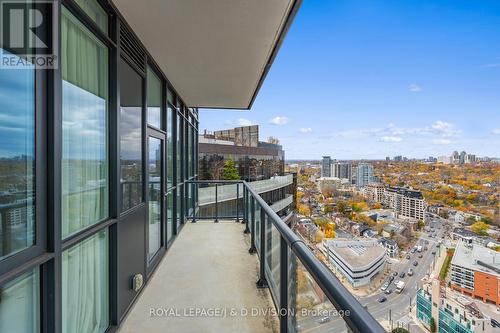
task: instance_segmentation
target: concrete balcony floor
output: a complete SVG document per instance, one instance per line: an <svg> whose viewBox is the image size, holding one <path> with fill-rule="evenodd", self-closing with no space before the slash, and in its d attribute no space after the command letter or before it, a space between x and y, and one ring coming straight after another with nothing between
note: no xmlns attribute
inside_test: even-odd
<svg viewBox="0 0 500 333"><path fill-rule="evenodd" d="M187 332L232 332L257 332L261 333L277 332L278 324L277 318L270 315L246 316L231 316L230 309L247 309L250 315L253 309L269 310L274 306L268 289L256 289L255 283L257 279L259 266L257 256L248 254L249 236L243 234L244 225L233 221L221 221L217 223L210 221L199 221L195 223L187 223L161 262L119 329L119 333L146 332L150 333ZM205 313L197 315L190 311L201 310L226 309L226 315ZM155 309L157 314L151 315L151 309Z"/></svg>

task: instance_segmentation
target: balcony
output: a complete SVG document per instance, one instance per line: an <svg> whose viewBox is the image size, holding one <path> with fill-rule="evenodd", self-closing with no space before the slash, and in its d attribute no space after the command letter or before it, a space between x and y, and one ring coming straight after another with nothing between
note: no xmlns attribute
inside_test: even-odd
<svg viewBox="0 0 500 333"><path fill-rule="evenodd" d="M281 218L275 211L291 201L289 196L276 202L273 210L258 193L255 187L244 181L192 181L197 189L200 206L203 202L218 203L232 196L227 194L230 188L234 189L234 207L221 215L216 207L214 216L210 210L206 216L199 209L192 219L194 223L187 224L159 266L121 326L120 332L161 332L167 329L177 332L270 332L274 331L287 332L386 332L379 324L316 257L307 246L286 224L287 217ZM211 199L208 193L214 194Z"/></svg>

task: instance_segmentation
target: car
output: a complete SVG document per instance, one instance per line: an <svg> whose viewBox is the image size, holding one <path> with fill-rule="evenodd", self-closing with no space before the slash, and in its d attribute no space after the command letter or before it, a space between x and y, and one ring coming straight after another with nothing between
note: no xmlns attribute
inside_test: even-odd
<svg viewBox="0 0 500 333"><path fill-rule="evenodd" d="M401 272L399 275L400 278L404 278L405 276L405 272Z"/></svg>
<svg viewBox="0 0 500 333"><path fill-rule="evenodd" d="M385 291L388 287L390 282L386 282L382 285L381 290L381 291Z"/></svg>
<svg viewBox="0 0 500 333"><path fill-rule="evenodd" d="M427 251L428 249L428 247L426 245L424 248L424 251Z"/></svg>
<svg viewBox="0 0 500 333"><path fill-rule="evenodd" d="M436 251L434 250L430 253L434 255L436 254Z"/></svg>
<svg viewBox="0 0 500 333"><path fill-rule="evenodd" d="M421 253L418 257L418 258L422 258L423 256Z"/></svg>
<svg viewBox="0 0 500 333"><path fill-rule="evenodd" d="M406 257L406 259L410 259L412 257L408 254Z"/></svg>
<svg viewBox="0 0 500 333"><path fill-rule="evenodd" d="M394 280L394 276L392 275L390 275L388 280L391 282Z"/></svg>
<svg viewBox="0 0 500 333"><path fill-rule="evenodd" d="M398 276L398 272L393 272L392 275L394 277Z"/></svg>
<svg viewBox="0 0 500 333"><path fill-rule="evenodd" d="M491 320L491 325L494 327L500 328L500 322L496 321L498 320L492 319Z"/></svg>
<svg viewBox="0 0 500 333"><path fill-rule="evenodd" d="M409 275L407 276L412 276L413 274L414 273L412 268L409 269L407 274Z"/></svg>
<svg viewBox="0 0 500 333"><path fill-rule="evenodd" d="M318 322L318 323L323 324L328 322L332 320L331 319L329 316L325 316L325 317L319 319Z"/></svg>
<svg viewBox="0 0 500 333"><path fill-rule="evenodd" d="M413 263L413 266L417 266L418 264L417 260L416 262L415 260Z"/></svg>
<svg viewBox="0 0 500 333"><path fill-rule="evenodd" d="M385 291L385 295L386 294L388 295L392 293L392 290L390 289L386 289Z"/></svg>
<svg viewBox="0 0 500 333"><path fill-rule="evenodd" d="M385 301L387 300L385 296L382 296L376 300L380 303L386 302Z"/></svg>
<svg viewBox="0 0 500 333"><path fill-rule="evenodd" d="M429 244L429 241L427 240L425 240L425 244Z"/></svg>

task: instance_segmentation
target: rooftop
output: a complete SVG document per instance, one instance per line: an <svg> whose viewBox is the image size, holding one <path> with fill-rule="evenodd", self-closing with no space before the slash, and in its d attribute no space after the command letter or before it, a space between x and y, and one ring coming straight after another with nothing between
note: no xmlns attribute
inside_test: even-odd
<svg viewBox="0 0 500 333"><path fill-rule="evenodd" d="M375 240L333 240L329 241L326 241L327 246L350 266L355 268L367 266L380 258L380 257L385 255L385 249Z"/></svg>
<svg viewBox="0 0 500 333"><path fill-rule="evenodd" d="M483 246L475 244L467 244L462 241L460 241L457 246L452 260L452 264L456 265L476 271L479 271L498 276L500 277L500 253Z"/></svg>

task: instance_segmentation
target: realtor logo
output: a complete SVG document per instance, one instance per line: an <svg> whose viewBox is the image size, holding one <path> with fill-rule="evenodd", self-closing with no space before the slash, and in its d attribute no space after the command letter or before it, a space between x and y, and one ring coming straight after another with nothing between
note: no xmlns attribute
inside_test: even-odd
<svg viewBox="0 0 500 333"><path fill-rule="evenodd" d="M52 27L57 27L57 4L51 1L25 0L0 0L0 15L1 19L0 30L0 42L1 46L0 59L0 68L5 69L15 69L28 68L33 69L33 66L38 69L53 69L58 67L58 58L54 51L53 45L57 41L55 33L57 29Z"/></svg>

